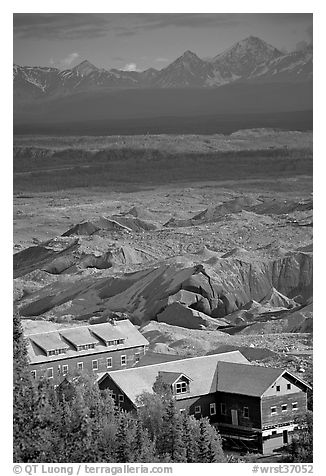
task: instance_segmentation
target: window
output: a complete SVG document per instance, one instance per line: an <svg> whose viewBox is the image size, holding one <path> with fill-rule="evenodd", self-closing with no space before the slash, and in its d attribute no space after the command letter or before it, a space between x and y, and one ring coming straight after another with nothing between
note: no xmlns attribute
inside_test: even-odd
<svg viewBox="0 0 326 476"><path fill-rule="evenodd" d="M216 405L215 403L211 403L210 406L210 414L211 416L216 415Z"/></svg>
<svg viewBox="0 0 326 476"><path fill-rule="evenodd" d="M119 403L123 403L124 401L124 395L123 394L119 394L118 400L119 398Z"/></svg>
<svg viewBox="0 0 326 476"><path fill-rule="evenodd" d="M121 363L122 367L124 365L126 365L126 355L122 355L121 358Z"/></svg>
<svg viewBox="0 0 326 476"><path fill-rule="evenodd" d="M33 378L36 379L36 370L32 370L31 373Z"/></svg>
<svg viewBox="0 0 326 476"><path fill-rule="evenodd" d="M114 393L112 393L112 397L116 403L116 394Z"/></svg>
<svg viewBox="0 0 326 476"><path fill-rule="evenodd" d="M187 383L185 382L178 382L175 384L176 392L177 394L184 393L188 392L187 391Z"/></svg>
<svg viewBox="0 0 326 476"><path fill-rule="evenodd" d="M77 369L79 370L83 370L83 362L78 362L77 365Z"/></svg>
<svg viewBox="0 0 326 476"><path fill-rule="evenodd" d="M225 415L227 414L226 409L226 405L225 403L221 403L220 405L221 415Z"/></svg>
<svg viewBox="0 0 326 476"><path fill-rule="evenodd" d="M272 435L274 435L278 433L276 432L278 431L274 430L272 431Z"/></svg>
<svg viewBox="0 0 326 476"><path fill-rule="evenodd" d="M272 408L271 406L271 414L276 414L277 413L276 408L274 405Z"/></svg>
<svg viewBox="0 0 326 476"><path fill-rule="evenodd" d="M79 351L84 350L93 349L95 348L95 344L84 344L86 345L81 345L77 347L78 352Z"/></svg>
<svg viewBox="0 0 326 476"><path fill-rule="evenodd" d="M277 385L276 387L276 391L279 392L280 392L281 389L280 385Z"/></svg>
<svg viewBox="0 0 326 476"><path fill-rule="evenodd" d="M292 405L292 410L298 410L298 403L297 402L293 402Z"/></svg>
<svg viewBox="0 0 326 476"><path fill-rule="evenodd" d="M107 360L107 368L112 368L112 357L108 357Z"/></svg>
<svg viewBox="0 0 326 476"><path fill-rule="evenodd" d="M98 370L98 360L92 360L92 369L94 370Z"/></svg>
<svg viewBox="0 0 326 476"><path fill-rule="evenodd" d="M201 413L201 406L195 406L195 414L197 414Z"/></svg>
<svg viewBox="0 0 326 476"><path fill-rule="evenodd" d="M53 378L53 368L48 368L47 371L47 377L49 378Z"/></svg>
<svg viewBox="0 0 326 476"><path fill-rule="evenodd" d="M248 407L244 407L243 410L243 417L245 418L249 418L249 409Z"/></svg>
<svg viewBox="0 0 326 476"><path fill-rule="evenodd" d="M287 386L287 390L291 390L291 384L288 383Z"/></svg>
<svg viewBox="0 0 326 476"><path fill-rule="evenodd" d="M282 404L281 408L282 410L282 412L287 411L287 404Z"/></svg>
<svg viewBox="0 0 326 476"><path fill-rule="evenodd" d="M62 375L67 375L68 371L68 365L63 365L62 368Z"/></svg>
<svg viewBox="0 0 326 476"><path fill-rule="evenodd" d="M64 349L54 349L56 350L52 350L48 351L48 355L50 356L54 355L58 355L66 352L66 350Z"/></svg>
<svg viewBox="0 0 326 476"><path fill-rule="evenodd" d="M135 353L135 362L139 362L140 360L140 353Z"/></svg>

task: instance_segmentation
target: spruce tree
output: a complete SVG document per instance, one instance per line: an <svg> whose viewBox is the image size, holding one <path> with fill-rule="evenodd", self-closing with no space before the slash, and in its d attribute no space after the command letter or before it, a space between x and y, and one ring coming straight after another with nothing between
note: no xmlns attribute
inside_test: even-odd
<svg viewBox="0 0 326 476"><path fill-rule="evenodd" d="M187 463L197 463L196 456L196 450L195 429L197 422L194 418L189 416L188 414L184 414L182 418L183 430L183 439L185 446L185 457Z"/></svg>
<svg viewBox="0 0 326 476"><path fill-rule="evenodd" d="M17 309L14 309L13 320L13 366L14 384L18 384L18 382L24 380L29 379L30 375L28 367L27 348L26 342L24 338L20 315Z"/></svg>
<svg viewBox="0 0 326 476"><path fill-rule="evenodd" d="M145 392L137 398L136 403L138 407L138 415L144 427L148 430L150 438L154 441L160 438L160 436L162 429L163 419L163 415L165 411L165 405L160 395Z"/></svg>
<svg viewBox="0 0 326 476"><path fill-rule="evenodd" d="M118 429L116 435L116 443L115 458L115 462L119 463L123 463L130 462L130 450L127 439L127 418L125 414L121 412L119 416L119 424Z"/></svg>
<svg viewBox="0 0 326 476"><path fill-rule="evenodd" d="M284 457L284 461L288 462L299 463L313 463L313 413L309 411L304 414L299 416L296 420L296 424L298 424L299 429L295 432L292 440L288 447L288 456Z"/></svg>
<svg viewBox="0 0 326 476"><path fill-rule="evenodd" d="M200 432L198 444L198 462L203 463L209 463L211 458L211 454L209 446L210 444L210 439L208 431L208 426L209 424L207 419L202 418L199 424L200 428Z"/></svg>
<svg viewBox="0 0 326 476"><path fill-rule="evenodd" d="M225 458L222 446L221 440L217 432L213 426L211 426L207 418L202 418L199 423L200 427L200 434L198 444L198 462L206 463L210 463L225 462Z"/></svg>
<svg viewBox="0 0 326 476"><path fill-rule="evenodd" d="M158 448L161 456L168 454L173 462L186 462L186 451L185 444L183 440L183 433L181 420L180 416L177 412L174 399L172 397L168 402L166 409L163 415L162 431L160 435Z"/></svg>

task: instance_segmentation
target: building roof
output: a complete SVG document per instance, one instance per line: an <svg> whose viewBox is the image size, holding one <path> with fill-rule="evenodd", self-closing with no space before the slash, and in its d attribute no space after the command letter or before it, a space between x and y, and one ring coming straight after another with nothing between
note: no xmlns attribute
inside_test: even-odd
<svg viewBox="0 0 326 476"><path fill-rule="evenodd" d="M91 331L97 336L106 342L126 338L126 336L120 331L121 327L121 325L117 325L119 321L115 321L115 324L111 324L111 326L107 326L107 323L95 324L91 326Z"/></svg>
<svg viewBox="0 0 326 476"><path fill-rule="evenodd" d="M96 339L90 331L88 327L81 326L83 327L76 327L68 329L64 329L60 330L60 335L62 336L70 342L77 347L78 346L90 344L98 344L98 339Z"/></svg>
<svg viewBox="0 0 326 476"><path fill-rule="evenodd" d="M31 334L26 336L27 342L28 357L31 364L55 361L70 358L96 354L135 347L146 346L149 344L147 340L128 319L117 321L114 326L109 322L96 325L96 327L100 326L103 331L107 326L107 335L113 327L113 332L115 336L118 329L120 337L120 339L125 339L123 343L114 345L106 346L103 341L92 334L93 325L79 326L64 329L60 328L54 331ZM95 345L95 349L79 350L70 342L76 341L81 342L87 336L87 332L91 335L91 339L94 339ZM47 356L43 350L54 350L58 348L67 348L66 352L58 355ZM68 336L69 333L69 341L67 341L61 336ZM113 338L109 340L117 340Z"/></svg>
<svg viewBox="0 0 326 476"><path fill-rule="evenodd" d="M179 372L165 371L159 371L158 375L162 378L163 382L169 385L171 385L182 376L186 377L188 380L192 380L188 376L183 373Z"/></svg>
<svg viewBox="0 0 326 476"><path fill-rule="evenodd" d="M178 355L171 354L167 354L155 352L148 350L145 355L140 358L140 361L133 367L140 367L149 365L153 365L165 362L175 361L182 360L182 357Z"/></svg>
<svg viewBox="0 0 326 476"><path fill-rule="evenodd" d="M106 378L111 378L115 383L134 404L138 396L144 392L153 393L153 385L160 371L161 372L172 372L178 375L184 374L192 380L190 386L189 392L176 396L177 399L188 398L212 393L216 392L217 384L217 362L222 361L243 363L247 364L248 360L238 351L191 358L157 364L141 367L136 367L129 369L113 371L108 374L102 375L99 380L103 381Z"/></svg>
<svg viewBox="0 0 326 476"><path fill-rule="evenodd" d="M68 349L69 347L67 344L61 337L57 332L47 332L49 333L41 334L37 334L29 336L29 337L35 344L46 352L52 351L58 349Z"/></svg>
<svg viewBox="0 0 326 476"><path fill-rule="evenodd" d="M226 362L220 361L218 364L218 375L217 390L221 392L232 393L260 397L285 371L281 369L252 365L247 365L231 362Z"/></svg>

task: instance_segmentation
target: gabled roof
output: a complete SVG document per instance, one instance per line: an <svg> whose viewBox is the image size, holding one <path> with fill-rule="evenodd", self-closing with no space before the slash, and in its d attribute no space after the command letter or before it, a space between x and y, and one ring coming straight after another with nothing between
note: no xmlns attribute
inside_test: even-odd
<svg viewBox="0 0 326 476"><path fill-rule="evenodd" d="M90 344L98 344L98 339L97 339L90 333L89 328L83 326L81 327L76 327L69 329L64 329L59 331L60 335L62 336L70 342L75 346L77 347L78 346Z"/></svg>
<svg viewBox="0 0 326 476"><path fill-rule="evenodd" d="M161 377L164 383L171 385L176 382L179 378L183 376L186 377L187 380L192 380L192 379L183 373L179 372L163 371L159 371L158 375Z"/></svg>
<svg viewBox="0 0 326 476"><path fill-rule="evenodd" d="M69 347L65 341L63 341L58 333L54 331L43 334L38 334L30 335L29 337L35 344L46 352L52 351L58 349L68 349Z"/></svg>
<svg viewBox="0 0 326 476"><path fill-rule="evenodd" d="M77 326L66 328L60 328L53 331L26 335L27 343L28 356L30 364L35 364L43 362L48 362L60 360L68 358L79 357L113 351L136 347L146 346L149 344L147 340L128 319L117 321L114 326L109 322L95 325ZM119 339L124 339L123 343L114 345L106 346L101 339L92 334L93 327L99 328L101 332L116 336L119 332ZM81 342L77 345L82 345L86 338L85 344L95 343L95 349L76 350L75 342ZM62 354L49 356L45 355L44 351L53 350L58 348L67 350ZM60 334L67 337L67 342ZM118 340L116 337L109 340Z"/></svg>
<svg viewBox="0 0 326 476"><path fill-rule="evenodd" d="M166 354L155 352L148 350L144 356L140 358L140 361L133 367L141 367L149 365L154 365L165 362L175 361L182 360L182 357L178 355L172 354Z"/></svg>
<svg viewBox="0 0 326 476"><path fill-rule="evenodd" d="M231 352L199 357L190 358L146 366L114 371L101 377L101 382L108 378L113 380L116 385L120 388L131 401L135 404L137 397L144 392L153 393L153 385L160 372L171 372L177 375L183 374L192 380L190 384L189 393L177 395L177 399L189 398L196 396L204 395L216 392L217 384L217 362L222 361L235 362L249 364L248 360L238 351Z"/></svg>
<svg viewBox="0 0 326 476"><path fill-rule="evenodd" d="M285 373L284 369L280 369L253 365L246 365L237 363L220 361L222 362L218 362L218 375L217 390L221 392L239 394L259 397L281 376Z"/></svg>
<svg viewBox="0 0 326 476"><path fill-rule="evenodd" d="M108 327L107 323L102 323L100 324L96 324L91 326L90 329L94 334L105 342L122 339L124 339L127 337L120 332L120 326L118 323L109 325Z"/></svg>

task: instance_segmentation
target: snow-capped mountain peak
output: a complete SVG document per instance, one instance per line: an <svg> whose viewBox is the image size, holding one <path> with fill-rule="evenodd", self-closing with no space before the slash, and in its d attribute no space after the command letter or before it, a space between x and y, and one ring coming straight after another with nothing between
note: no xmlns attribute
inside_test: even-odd
<svg viewBox="0 0 326 476"><path fill-rule="evenodd" d="M213 58L212 63L216 70L223 71L231 76L246 78L251 77L260 64L268 65L271 61L283 55L280 51L259 38L253 36L249 36L243 40L236 43L230 48Z"/></svg>
<svg viewBox="0 0 326 476"><path fill-rule="evenodd" d="M72 71L76 73L81 76L87 76L92 73L94 72L98 72L101 70L95 66L87 60L84 60L73 68L72 67Z"/></svg>
<svg viewBox="0 0 326 476"><path fill-rule="evenodd" d="M88 60L83 61L71 69L61 71L57 68L22 66L15 64L13 68L14 78L14 91L19 100L26 100L44 97L53 94L57 96L73 94L79 91L89 91L113 88L196 88L219 87L223 85L243 81L287 82L312 81L312 69L313 53L310 45L300 51L284 54L264 41L254 36L250 36L239 41L223 52L210 59L202 59L189 49L171 63L161 70L150 68L144 71L124 71L116 69L108 70L96 67Z"/></svg>

